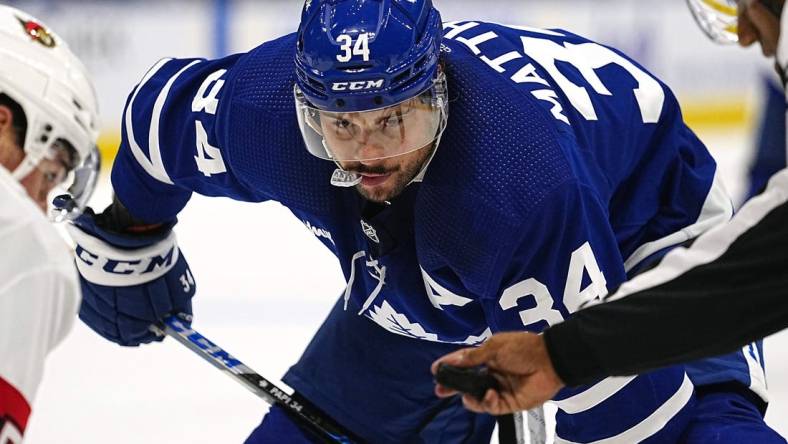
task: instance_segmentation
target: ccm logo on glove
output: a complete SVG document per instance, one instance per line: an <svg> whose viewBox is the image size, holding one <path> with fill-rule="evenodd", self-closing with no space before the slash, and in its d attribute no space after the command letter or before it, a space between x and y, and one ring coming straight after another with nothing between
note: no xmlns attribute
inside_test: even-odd
<svg viewBox="0 0 788 444"><path fill-rule="evenodd" d="M69 227L73 238L78 242L76 249L76 264L81 275L89 282L100 285L113 286L131 286L149 282L164 275L177 263L180 252L176 243L175 234L171 232L166 238L148 247L130 250L123 249L112 246L95 237L87 236L76 228Z"/></svg>

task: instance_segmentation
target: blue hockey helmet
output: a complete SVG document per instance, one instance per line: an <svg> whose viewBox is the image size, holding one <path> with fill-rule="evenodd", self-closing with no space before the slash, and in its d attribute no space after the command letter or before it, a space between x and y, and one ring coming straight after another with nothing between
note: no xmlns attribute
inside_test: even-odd
<svg viewBox="0 0 788 444"><path fill-rule="evenodd" d="M442 34L441 14L433 7L431 0L307 0L298 32L297 50L295 60L297 71L297 84L308 100L319 109L340 112L363 111L392 105L417 95L430 87L436 75Z"/></svg>
<svg viewBox="0 0 788 444"><path fill-rule="evenodd" d="M295 92L300 127L309 151L316 156L337 161L378 159L400 155L429 145L438 138L445 125L447 111L445 79L439 68L440 46L443 32L440 14L433 6L431 0L306 0L299 28L295 60L297 74ZM382 148L373 153L362 154L349 148L351 140L359 139L368 132ZM368 122L379 127L369 129Z"/></svg>

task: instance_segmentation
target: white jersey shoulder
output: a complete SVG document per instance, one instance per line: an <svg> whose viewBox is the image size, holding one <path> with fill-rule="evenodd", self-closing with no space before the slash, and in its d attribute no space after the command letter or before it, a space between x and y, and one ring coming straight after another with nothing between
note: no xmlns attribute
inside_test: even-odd
<svg viewBox="0 0 788 444"><path fill-rule="evenodd" d="M66 335L72 328L80 301L78 278L70 249L62 237L7 170L0 166L0 246L3 252L0 261L0 377L12 385L31 403L41 379L45 357Z"/></svg>

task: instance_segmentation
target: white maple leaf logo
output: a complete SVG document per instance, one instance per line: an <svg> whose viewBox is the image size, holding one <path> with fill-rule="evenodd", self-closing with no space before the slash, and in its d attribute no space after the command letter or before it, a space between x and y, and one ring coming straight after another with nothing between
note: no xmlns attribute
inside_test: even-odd
<svg viewBox="0 0 788 444"><path fill-rule="evenodd" d="M421 324L415 322L411 322L406 315L397 312L385 299L380 306L375 306L366 313L368 317L382 327L393 333L417 339L425 340L433 342L460 344L471 346L479 345L488 339L492 334L491 330L489 327L478 336L470 335L465 340L457 341L448 341L440 340L437 334L428 332L424 328Z"/></svg>
<svg viewBox="0 0 788 444"><path fill-rule="evenodd" d="M462 307L473 300L456 294L441 285L428 275L422 267L421 270L427 294L433 306L439 310L443 310L443 306L457 306Z"/></svg>

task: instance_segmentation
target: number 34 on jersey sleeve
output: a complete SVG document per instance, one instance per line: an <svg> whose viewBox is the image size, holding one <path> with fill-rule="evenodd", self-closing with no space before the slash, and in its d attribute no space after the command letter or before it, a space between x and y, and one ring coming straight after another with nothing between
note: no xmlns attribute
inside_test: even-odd
<svg viewBox="0 0 788 444"><path fill-rule="evenodd" d="M184 207L193 191L209 196L224 196L239 200L255 202L265 200L242 185L235 177L226 160L218 126L221 116L224 97L226 78L239 56L210 61L199 59L164 59L155 64L146 74L131 94L124 112L121 144L112 178L113 186L120 199L135 216L148 221L170 220Z"/></svg>

